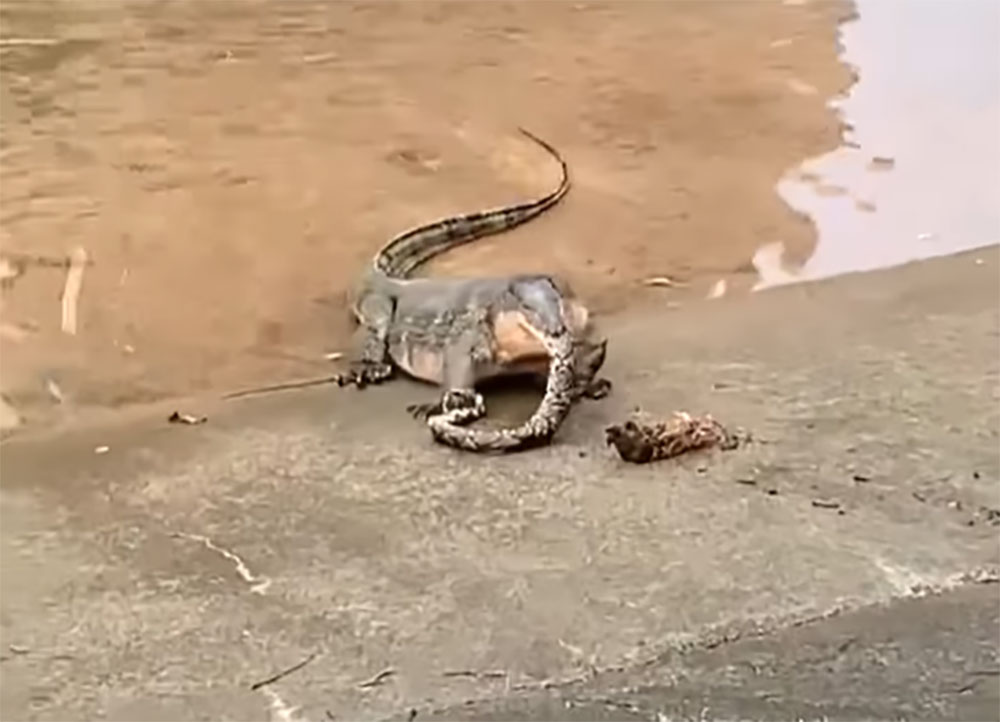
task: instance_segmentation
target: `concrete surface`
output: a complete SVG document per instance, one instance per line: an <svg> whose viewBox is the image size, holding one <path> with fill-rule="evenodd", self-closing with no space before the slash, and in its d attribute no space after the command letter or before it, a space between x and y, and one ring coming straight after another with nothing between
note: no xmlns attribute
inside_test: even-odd
<svg viewBox="0 0 1000 722"><path fill-rule="evenodd" d="M553 447L509 458L478 458L436 447L402 407L433 392L405 381L363 393L321 388L217 405L188 401L183 410L209 412L208 425L187 427L166 424L167 407L3 443L0 500L2 583L2 719L375 719L516 695L621 669L640 678L644 664L746 635L777 635L800 622L996 576L998 485L998 253L992 249L888 271L704 303L642 317L610 319L612 398L578 407ZM621 463L603 445L602 429L640 401L647 412L710 411L726 424L750 429L758 441L740 450L639 467ZM249 685L316 653L311 664L257 691ZM707 657L703 694L713 696L722 667ZM358 686L387 668L395 671L375 686ZM967 629L972 644L992 621ZM840 510L813 506L814 500L840 502Z"/></svg>
<svg viewBox="0 0 1000 722"><path fill-rule="evenodd" d="M419 715L421 721L455 719L482 721L493 720L704 720L719 719L788 720L994 720L1000 717L998 639L1000 623L996 583L872 607L784 629L772 635L739 639L710 648L699 647L683 653L672 652L643 669L601 674L589 680L544 691L518 694Z"/></svg>

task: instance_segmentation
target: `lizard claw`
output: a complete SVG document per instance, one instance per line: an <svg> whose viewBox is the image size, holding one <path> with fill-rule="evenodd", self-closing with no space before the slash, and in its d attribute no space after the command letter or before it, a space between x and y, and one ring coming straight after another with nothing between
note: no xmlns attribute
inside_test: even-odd
<svg viewBox="0 0 1000 722"><path fill-rule="evenodd" d="M362 389L369 385L373 385L381 383L387 380L392 376L393 368L390 364L362 361L354 364L348 372L337 377L337 384L341 387L354 384L358 389Z"/></svg>
<svg viewBox="0 0 1000 722"><path fill-rule="evenodd" d="M602 399L608 396L612 388L612 383L607 379L601 378L592 381L583 389L582 394L585 397L592 400L597 400Z"/></svg>
<svg viewBox="0 0 1000 722"><path fill-rule="evenodd" d="M442 410L441 404L439 403L431 403L411 404L406 407L407 412L411 414L416 420L426 421L429 417L441 414Z"/></svg>
<svg viewBox="0 0 1000 722"><path fill-rule="evenodd" d="M430 418L444 415L450 417L449 423L457 425L471 422L485 415L485 404L481 395L472 390L464 389L453 389L445 392L438 402L432 403L412 404L406 407L408 412L415 418L427 422Z"/></svg>

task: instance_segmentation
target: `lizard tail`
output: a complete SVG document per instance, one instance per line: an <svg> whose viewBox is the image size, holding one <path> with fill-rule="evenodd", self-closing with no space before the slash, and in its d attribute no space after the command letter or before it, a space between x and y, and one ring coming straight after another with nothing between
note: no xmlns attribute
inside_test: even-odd
<svg viewBox="0 0 1000 722"><path fill-rule="evenodd" d="M572 339L567 332L549 339L547 344L551 358L545 393L541 402L531 417L518 427L496 430L472 428L456 425L449 413L430 417L427 422L436 441L452 447L480 453L521 451L548 444L567 416L572 405L575 376Z"/></svg>
<svg viewBox="0 0 1000 722"><path fill-rule="evenodd" d="M539 199L499 209L446 218L405 232L392 239L374 257L374 268L376 272L395 278L405 278L416 268L431 258L450 249L482 237L505 231L532 219L558 203L571 187L567 163L553 146L523 128L519 128L520 132L546 149L560 164L562 172L561 182L556 189Z"/></svg>

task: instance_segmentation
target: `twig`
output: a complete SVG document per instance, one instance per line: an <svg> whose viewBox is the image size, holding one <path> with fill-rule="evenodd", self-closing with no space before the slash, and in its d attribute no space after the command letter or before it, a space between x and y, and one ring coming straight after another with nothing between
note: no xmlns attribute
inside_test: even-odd
<svg viewBox="0 0 1000 722"><path fill-rule="evenodd" d="M383 670L370 679L358 684L359 688L363 689L375 687L380 685L387 679L395 675L396 673L395 669L390 667Z"/></svg>
<svg viewBox="0 0 1000 722"><path fill-rule="evenodd" d="M306 658L298 663L279 672L267 678L254 683L249 687L253 692L265 686L273 683L301 669L311 662L318 655L315 651Z"/></svg>
<svg viewBox="0 0 1000 722"><path fill-rule="evenodd" d="M0 39L0 47L19 46L49 46L58 44L61 40L53 38L43 38L16 37L12 38L4 38Z"/></svg>
<svg viewBox="0 0 1000 722"><path fill-rule="evenodd" d="M1 256L15 263L27 265L33 265L41 267L56 268L69 268L73 262L71 257L54 257L37 254L31 254L12 251L4 251ZM90 266L94 264L94 260L87 258L85 265Z"/></svg>
<svg viewBox="0 0 1000 722"><path fill-rule="evenodd" d="M450 678L458 677L481 678L502 678L507 676L507 673L503 671L486 671L482 672L471 670L457 670L453 671L447 671L442 674L442 676Z"/></svg>
<svg viewBox="0 0 1000 722"><path fill-rule="evenodd" d="M817 499L813 499L811 503L813 507L828 509L839 509L841 506L840 502L835 500Z"/></svg>
<svg viewBox="0 0 1000 722"><path fill-rule="evenodd" d="M77 330L77 303L82 283L83 272L87 262L87 253L82 247L78 247L71 252L69 269L67 273L62 298L62 332L71 335L75 335Z"/></svg>
<svg viewBox="0 0 1000 722"><path fill-rule="evenodd" d="M683 287L687 284L675 280L666 276L658 276L656 277L651 277L643 280L643 285L653 287Z"/></svg>
<svg viewBox="0 0 1000 722"><path fill-rule="evenodd" d="M230 393L223 396L224 399L230 399L264 393L322 385L326 384L337 383L342 375L335 375L306 380L252 388Z"/></svg>

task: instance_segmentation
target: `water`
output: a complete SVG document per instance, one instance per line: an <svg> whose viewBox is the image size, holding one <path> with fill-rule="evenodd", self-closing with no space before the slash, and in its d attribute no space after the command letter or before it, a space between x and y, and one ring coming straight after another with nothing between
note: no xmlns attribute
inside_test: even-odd
<svg viewBox="0 0 1000 722"><path fill-rule="evenodd" d="M859 17L841 26L842 59L855 68L859 78L845 96L831 101L847 126L840 149L808 161L778 184L778 192L790 206L811 216L818 227L818 246L803 267L791 272L780 267L780 246L762 247L754 261L762 277L759 287L879 268L1000 243L1000 2L990 0L855 0Z"/></svg>

